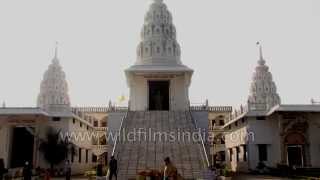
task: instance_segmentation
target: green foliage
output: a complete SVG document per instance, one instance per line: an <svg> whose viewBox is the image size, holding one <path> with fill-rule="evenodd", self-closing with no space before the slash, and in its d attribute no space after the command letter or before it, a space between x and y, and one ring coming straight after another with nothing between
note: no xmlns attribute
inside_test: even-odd
<svg viewBox="0 0 320 180"><path fill-rule="evenodd" d="M222 168L222 175L226 177L231 177L233 173L232 170L227 167L226 166L223 170Z"/></svg>
<svg viewBox="0 0 320 180"><path fill-rule="evenodd" d="M46 161L50 164L52 170L55 164L56 165L57 165L67 159L68 155L72 148L71 147L72 145L64 140L61 140L60 137L60 131L56 131L52 128L48 128L47 134L46 135L46 139L41 141L40 146L40 150L43 154Z"/></svg>

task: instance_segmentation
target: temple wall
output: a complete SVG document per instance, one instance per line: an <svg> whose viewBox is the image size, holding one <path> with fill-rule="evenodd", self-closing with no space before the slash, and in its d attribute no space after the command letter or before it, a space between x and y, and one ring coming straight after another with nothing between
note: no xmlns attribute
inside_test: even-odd
<svg viewBox="0 0 320 180"><path fill-rule="evenodd" d="M5 166L8 167L9 159L10 143L10 128L7 126L1 126L0 129L0 143L1 141L0 148L0 158L4 160Z"/></svg>
<svg viewBox="0 0 320 180"><path fill-rule="evenodd" d="M46 124L43 124L40 129L40 137L45 138L46 138L46 134L49 127L53 127L56 131L61 131L61 133L66 133L63 135L67 135L67 134L71 135L71 133L79 137L78 141L74 141L73 143L75 143L76 147L76 153L74 157L74 161L72 163L71 160L71 156L70 153L68 159L70 160L72 168L72 173L75 174L83 173L85 171L93 167L94 163L92 161L92 152L91 148L92 140L87 138L87 133L89 136L92 131L92 127L89 127L89 130L87 130L87 126L83 121L82 123L82 127L80 127L80 120L76 119L74 123L72 117L63 117L60 121L54 122L56 121L50 121ZM46 161L42 153L38 153L38 165L43 168L49 168L50 166ZM54 167L58 169L64 168L64 166L65 162L62 162L58 165ZM79 162L79 148L81 148L81 162ZM86 150L88 150L88 162L86 162Z"/></svg>
<svg viewBox="0 0 320 180"><path fill-rule="evenodd" d="M259 162L259 155L254 153L258 151L258 144L266 144L267 146L267 159L264 163L269 166L276 167L278 163L280 163L281 159L280 142L281 136L280 138L280 133L278 125L278 116L271 116L264 120L258 120L254 117L249 120L249 124L248 133L250 133L254 135L254 140L248 142L253 145L253 154L250 155L250 161L251 169L255 168L256 166Z"/></svg>
<svg viewBox="0 0 320 180"><path fill-rule="evenodd" d="M135 111L144 111L148 109L148 87L147 80L142 76L132 76L132 77L130 80L130 110Z"/></svg>
<svg viewBox="0 0 320 180"><path fill-rule="evenodd" d="M235 171L245 171L249 169L256 169L259 162L258 144L267 144L267 161L263 161L266 165L272 167L276 167L278 163L280 163L281 158L280 143L280 138L277 119L277 116L272 116L265 120L256 120L256 117L248 117L246 124L241 125L241 121L237 122L239 123L238 127L233 127L226 136L226 159L231 168ZM247 145L247 162L244 163L241 159L238 163L236 160L236 147L240 148L239 156L243 158L242 145ZM233 149L232 159L233 159L230 163L230 156L229 149Z"/></svg>
<svg viewBox="0 0 320 180"><path fill-rule="evenodd" d="M319 157L320 151L320 115L318 114L313 114L315 115L310 115L309 132L310 153L311 163L312 167L316 167L320 168L320 155Z"/></svg>

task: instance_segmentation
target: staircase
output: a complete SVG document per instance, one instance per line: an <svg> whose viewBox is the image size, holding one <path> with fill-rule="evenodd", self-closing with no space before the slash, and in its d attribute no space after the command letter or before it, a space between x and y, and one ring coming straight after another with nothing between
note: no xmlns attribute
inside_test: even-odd
<svg viewBox="0 0 320 180"><path fill-rule="evenodd" d="M179 173L186 179L194 179L201 178L203 170L206 170L206 156L203 148L201 142L195 142L187 138L187 135L183 136L182 134L187 132L188 133L197 132L196 127L189 111L142 111L140 112L128 112L127 117L124 119L119 139L115 149L114 155L118 160L118 179L125 180L135 178L138 172L146 170L159 170L163 167L164 163L163 161L165 157L169 157L177 168ZM132 133L129 140L124 138L129 133L135 131L135 140L133 141L134 136ZM164 138L166 137L163 133L169 134L167 140ZM185 141L183 141L183 137L185 137Z"/></svg>

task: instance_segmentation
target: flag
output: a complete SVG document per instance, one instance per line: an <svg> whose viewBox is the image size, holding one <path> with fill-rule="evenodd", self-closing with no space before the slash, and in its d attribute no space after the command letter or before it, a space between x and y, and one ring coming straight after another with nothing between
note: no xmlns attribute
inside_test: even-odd
<svg viewBox="0 0 320 180"><path fill-rule="evenodd" d="M118 102L120 102L120 103L126 100L126 97L123 95L122 95L118 97Z"/></svg>

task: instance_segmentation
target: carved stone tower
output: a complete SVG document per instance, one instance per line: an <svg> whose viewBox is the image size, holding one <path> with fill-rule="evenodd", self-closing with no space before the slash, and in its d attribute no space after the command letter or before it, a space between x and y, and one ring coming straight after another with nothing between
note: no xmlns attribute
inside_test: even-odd
<svg viewBox="0 0 320 180"><path fill-rule="evenodd" d="M165 5L162 0L154 0L145 16L145 21L141 33L141 41L137 48L137 59L134 65L129 68L125 71L128 85L130 89L130 101L129 108L134 111L155 110L184 110L188 109L189 103L188 91L193 71L193 70L182 64L181 59L180 61L181 51L180 46L176 38L176 29L172 21L172 16Z"/></svg>
<svg viewBox="0 0 320 180"><path fill-rule="evenodd" d="M44 75L41 83L39 96L38 94L37 106L46 110L50 112L55 111L65 111L66 109L70 109L70 101L68 93L68 85L66 80L64 71L63 71L58 59L57 54L57 46L55 50L55 55L52 61Z"/></svg>
<svg viewBox="0 0 320 180"><path fill-rule="evenodd" d="M281 102L280 97L277 92L277 88L275 82L273 81L271 72L269 72L269 68L266 64L266 62L263 56L262 50L262 46L260 45L259 49L260 54L260 58L258 62L258 66L257 66L253 75L253 77L250 89L250 93L248 99L248 104L251 110L269 110L276 105L280 104Z"/></svg>

